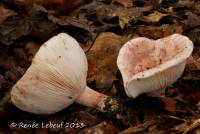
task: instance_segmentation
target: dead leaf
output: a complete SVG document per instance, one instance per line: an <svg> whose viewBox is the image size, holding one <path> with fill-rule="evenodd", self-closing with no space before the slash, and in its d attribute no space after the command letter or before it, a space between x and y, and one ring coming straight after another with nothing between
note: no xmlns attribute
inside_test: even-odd
<svg viewBox="0 0 200 134"><path fill-rule="evenodd" d="M168 97L174 97L178 95L179 91L179 89L174 87L170 88L167 88L165 91L165 96Z"/></svg>
<svg viewBox="0 0 200 134"><path fill-rule="evenodd" d="M28 59L26 54L24 50L25 49L19 48L15 48L14 51L16 59L17 62L19 66L23 67L27 67L28 63Z"/></svg>
<svg viewBox="0 0 200 134"><path fill-rule="evenodd" d="M0 99L0 107L3 108L7 106L10 102L10 94L7 92L6 92L3 98Z"/></svg>
<svg viewBox="0 0 200 134"><path fill-rule="evenodd" d="M144 16L144 20L145 19L149 22L159 22L162 17L163 19L163 17L168 15L157 11L154 11L154 12L148 15L149 16Z"/></svg>
<svg viewBox="0 0 200 134"><path fill-rule="evenodd" d="M157 125L153 125L148 128L148 132L152 134L156 134L159 133L160 130L159 130Z"/></svg>
<svg viewBox="0 0 200 134"><path fill-rule="evenodd" d="M55 4L63 4L63 1L61 0L14 0L15 2L15 3L28 5L29 4L37 3L42 4L50 4L48 5Z"/></svg>
<svg viewBox="0 0 200 134"><path fill-rule="evenodd" d="M187 61L187 68L190 70L200 70L200 61L197 60L199 59L197 59L192 56L190 56Z"/></svg>
<svg viewBox="0 0 200 134"><path fill-rule="evenodd" d="M166 8L170 8L176 4L179 0L160 0L159 2L162 6L162 7Z"/></svg>
<svg viewBox="0 0 200 134"><path fill-rule="evenodd" d="M67 26L65 25L77 27L90 31L90 28L88 22L86 20L78 19L74 17L66 16L62 16L56 17L51 15L47 17L49 18L48 19L55 23L60 25L63 26Z"/></svg>
<svg viewBox="0 0 200 134"><path fill-rule="evenodd" d="M38 128L37 130L36 128L35 134L48 134L48 133L47 129Z"/></svg>
<svg viewBox="0 0 200 134"><path fill-rule="evenodd" d="M25 44L25 49L28 56L28 60L31 64L32 59L38 50L40 48L41 44L34 42L27 42L29 43Z"/></svg>
<svg viewBox="0 0 200 134"><path fill-rule="evenodd" d="M200 1L196 1L195 4L195 8L197 11L197 13L200 13Z"/></svg>
<svg viewBox="0 0 200 134"><path fill-rule="evenodd" d="M150 120L152 121L147 121L143 123L136 126L131 127L119 133L120 134L134 134L141 133L145 133L144 130L148 128L150 126L156 123L155 122L154 120Z"/></svg>
<svg viewBox="0 0 200 134"><path fill-rule="evenodd" d="M195 0L179 0L175 6L177 8L185 7L190 8L194 8L195 6Z"/></svg>
<svg viewBox="0 0 200 134"><path fill-rule="evenodd" d="M113 4L114 3L119 4L127 8L133 7L133 1L131 0L114 0Z"/></svg>
<svg viewBox="0 0 200 134"><path fill-rule="evenodd" d="M196 104L198 110L200 111L200 102L198 104L197 102L197 106Z"/></svg>
<svg viewBox="0 0 200 134"><path fill-rule="evenodd" d="M5 72L4 76L5 74L5 79L10 81L14 82L18 80L18 78L15 73L11 71L9 71Z"/></svg>
<svg viewBox="0 0 200 134"><path fill-rule="evenodd" d="M124 9L122 13L121 10L123 9L116 10L115 12L111 13L111 16L118 16L119 18L119 24L122 30L123 29L124 29L126 25L127 25L132 21L137 21L137 19L138 19L144 14L141 14L145 11L148 11L152 9L152 6L149 6L145 7L141 7L141 8L139 7L127 9L126 10Z"/></svg>
<svg viewBox="0 0 200 134"><path fill-rule="evenodd" d="M17 13L7 8L2 4L0 2L0 24L1 24L9 17L18 15L17 14Z"/></svg>
<svg viewBox="0 0 200 134"><path fill-rule="evenodd" d="M6 81L5 80L3 75L0 75L0 91L1 89L2 84Z"/></svg>
<svg viewBox="0 0 200 134"><path fill-rule="evenodd" d="M171 130L177 132L177 133L181 133L184 132L185 128L187 128L188 124L188 122L184 122L184 123L178 125L173 128L171 128Z"/></svg>
<svg viewBox="0 0 200 134"><path fill-rule="evenodd" d="M5 134L9 134L9 130L5 128L0 128L0 133Z"/></svg>
<svg viewBox="0 0 200 134"><path fill-rule="evenodd" d="M190 38L191 41L192 39L194 46L194 48L193 55L196 61L197 60L199 61L197 62L200 62L200 60L197 59L199 59L200 59L200 46L199 48L200 44L200 37L199 39L200 35L200 28L198 27L193 27L195 28L190 28L190 29L184 32L184 34Z"/></svg>
<svg viewBox="0 0 200 134"><path fill-rule="evenodd" d="M90 134L114 134L118 133L119 130L116 128L110 123L104 121L104 122L101 123L97 125L90 128L86 128L78 132L81 134L81 133Z"/></svg>
<svg viewBox="0 0 200 134"><path fill-rule="evenodd" d="M67 122L76 122L76 121L81 125L83 125L79 127L81 128L69 128L71 127L65 128L64 132L67 133L77 133L78 131L82 131L79 129L83 128L82 129L84 128L89 129L94 128L92 127L100 123L102 120L99 119L93 115L85 111L79 111L77 112L71 113L73 114L69 116L71 117L69 117Z"/></svg>
<svg viewBox="0 0 200 134"><path fill-rule="evenodd" d="M167 110L173 113L176 113L177 110L176 105L177 102L172 98L164 97L165 98L161 98L165 105L165 110Z"/></svg>
<svg viewBox="0 0 200 134"><path fill-rule="evenodd" d="M68 12L76 8L77 7L78 7L87 2L89 0L14 0L14 3L20 5L27 5L25 6L30 5L37 4L42 5L48 7L52 7L49 9L53 9L56 10L60 12Z"/></svg>
<svg viewBox="0 0 200 134"><path fill-rule="evenodd" d="M14 134L32 134L34 131L34 129L26 129L16 128L12 128L12 131L10 131Z"/></svg>
<svg viewBox="0 0 200 134"><path fill-rule="evenodd" d="M70 116L70 117L73 122L75 118L77 121L80 121L86 125L86 127L90 127L96 125L102 121L102 120L98 118L92 114L89 113L85 111L79 111L81 110L78 111L74 113L72 113L74 114Z"/></svg>
<svg viewBox="0 0 200 134"><path fill-rule="evenodd" d="M96 40L93 46L87 54L89 68L88 71L88 78L87 80L88 82L95 81L96 83L97 88L109 88L112 86L112 82L116 79L116 73L118 69L116 63L118 52L121 47L127 40L127 38L125 37L119 36L113 33L101 33L97 39Z"/></svg>
<svg viewBox="0 0 200 134"><path fill-rule="evenodd" d="M193 121L191 125L186 127L184 132L182 133L185 134L189 134L189 132L190 132L199 127L200 127L200 119L197 119Z"/></svg>
<svg viewBox="0 0 200 134"><path fill-rule="evenodd" d="M185 28L184 29L186 30L196 27L200 25L200 22L199 15L196 14L191 12L187 12L186 15L187 15L187 19L182 21L185 25Z"/></svg>
<svg viewBox="0 0 200 134"><path fill-rule="evenodd" d="M200 102L200 91L198 91L190 93L187 97L187 100L196 104Z"/></svg>
<svg viewBox="0 0 200 134"><path fill-rule="evenodd" d="M117 89L115 84L113 84L111 88L111 95L116 95L117 93Z"/></svg>
<svg viewBox="0 0 200 134"><path fill-rule="evenodd" d="M200 75L199 71L190 71L189 73L184 75L182 79L184 80L188 80L199 81L200 79Z"/></svg>
<svg viewBox="0 0 200 134"><path fill-rule="evenodd" d="M148 11L152 9L152 6L139 7L131 8L126 8L118 6L113 4L109 5L101 2L93 2L80 8L80 12L82 17L85 16L85 18L88 18L88 20L93 20L93 21L97 20L103 22L105 21L103 20L108 20L114 18L114 17L118 17L119 19L118 24L123 30L127 24L128 25L130 21L136 20L141 16L144 11ZM97 5L99 6L96 6Z"/></svg>
<svg viewBox="0 0 200 134"><path fill-rule="evenodd" d="M137 7L141 7L147 2L144 0L133 0L133 5Z"/></svg>
<svg viewBox="0 0 200 134"><path fill-rule="evenodd" d="M144 36L149 38L156 39L164 37L175 33L180 33L180 35L183 31L182 26L180 25L173 25L165 24L161 26L138 26L135 31L135 33L139 35L140 36Z"/></svg>
<svg viewBox="0 0 200 134"><path fill-rule="evenodd" d="M36 38L42 41L45 41L54 35L58 32L58 26L55 24L47 20L44 17L40 16L30 17L26 16L28 17L16 17L4 22L1 26L0 24L0 43L4 44L9 45L13 44L15 42L16 44L16 40L24 36L28 36L28 35Z"/></svg>

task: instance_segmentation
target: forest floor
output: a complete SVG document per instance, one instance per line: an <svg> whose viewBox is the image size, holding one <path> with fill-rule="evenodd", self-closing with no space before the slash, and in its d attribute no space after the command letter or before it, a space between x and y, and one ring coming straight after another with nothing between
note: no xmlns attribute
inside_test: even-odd
<svg viewBox="0 0 200 134"><path fill-rule="evenodd" d="M55 134L94 134L162 134L200 134L200 0L95 0L91 1L77 0L53 3L53 0L48 3L43 0L38 0L34 5L31 1L19 0L1 0L0 5L0 134ZM113 96L122 102L121 117L107 113L102 113L94 109L76 104L74 104L58 113L51 115L36 115L21 111L12 104L10 100L10 92L14 84L22 77L26 70L30 65L33 57L41 45L51 37L62 32L67 33L79 41L80 44L87 56L89 68L87 82L89 86L102 93ZM192 56L188 59L185 71L181 78L176 83L166 88L165 97L151 97L145 94L141 95L135 99L128 98L124 90L122 79L116 63L118 52L122 45L129 40L135 37L142 36L154 39L158 39L175 33L179 33L187 36L194 42L194 50ZM18 123L31 124L47 124L51 122L59 124L63 121L67 127L47 128L20 128ZM83 126L74 127L75 123L83 124ZM15 122L18 126L13 125Z"/></svg>

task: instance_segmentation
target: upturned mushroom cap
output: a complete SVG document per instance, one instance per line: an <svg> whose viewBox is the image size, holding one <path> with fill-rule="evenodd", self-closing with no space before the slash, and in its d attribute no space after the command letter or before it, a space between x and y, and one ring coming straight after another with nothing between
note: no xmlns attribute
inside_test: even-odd
<svg viewBox="0 0 200 134"><path fill-rule="evenodd" d="M37 53L34 58L31 65L23 76L13 87L11 93L11 101L19 108L25 111L34 113L39 114L49 114L57 112L65 108L76 100L79 95L83 92L86 87L87 66L87 62L86 57L84 52L79 45L77 41L65 33L62 33L55 36L46 42L42 45Z"/></svg>
<svg viewBox="0 0 200 134"><path fill-rule="evenodd" d="M143 93L155 91L166 87L174 83L182 74L184 70L187 58L191 55L193 48L193 43L185 36L177 34L172 35L161 39L156 40L152 40L144 37L139 37L131 40L124 45L120 50L117 60L117 64L122 75L124 84L125 90L128 96L134 98Z"/></svg>

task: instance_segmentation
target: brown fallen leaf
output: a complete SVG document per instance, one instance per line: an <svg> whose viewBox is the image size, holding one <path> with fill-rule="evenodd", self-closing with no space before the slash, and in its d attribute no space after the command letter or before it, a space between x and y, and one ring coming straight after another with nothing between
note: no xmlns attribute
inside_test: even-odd
<svg viewBox="0 0 200 134"><path fill-rule="evenodd" d="M84 111L80 111L80 110L76 112L72 112L74 113L70 116L72 122L73 121L74 121L75 118L76 120L81 122L85 124L86 127L90 127L96 125L102 121L102 120L98 118L92 114L89 114L91 113Z"/></svg>
<svg viewBox="0 0 200 134"><path fill-rule="evenodd" d="M34 131L34 129L28 129L16 128L12 128L11 133L16 134L32 134Z"/></svg>
<svg viewBox="0 0 200 134"><path fill-rule="evenodd" d="M197 119L193 121L192 124L186 127L184 132L182 133L184 134L188 134L194 130L195 129L200 127L200 119Z"/></svg>
<svg viewBox="0 0 200 134"><path fill-rule="evenodd" d="M10 44L16 43L16 40L22 37L26 36L30 35L28 36L34 37L42 41L45 41L54 35L58 33L58 26L55 24L45 19L44 16L37 16L31 17L27 16L25 17L19 16L11 19L8 20L10 21L6 21L1 25L0 26L0 43L8 45L12 45Z"/></svg>
<svg viewBox="0 0 200 134"><path fill-rule="evenodd" d="M165 25L157 26L138 26L135 31L135 33L139 35L140 36L144 36L149 38L156 39L164 37L170 35L174 33L180 33L180 35L183 31L183 29L181 25L175 24L174 25L164 24Z"/></svg>
<svg viewBox="0 0 200 134"><path fill-rule="evenodd" d="M4 75L5 75L5 79L13 82L17 81L18 77L16 75L13 71L6 71Z"/></svg>
<svg viewBox="0 0 200 134"><path fill-rule="evenodd" d="M118 11L112 12L114 13L110 15L114 16L118 16L119 18L119 27L120 25L121 29L123 29L132 21L136 21L142 16L144 11L148 11L152 9L152 6L148 6L146 7L139 7L127 9L126 10L124 9L122 13L121 10L123 9L116 10Z"/></svg>
<svg viewBox="0 0 200 134"><path fill-rule="evenodd" d="M85 0L14 0L15 5L16 4L23 5L31 5L35 3L36 4L44 5L45 6L50 7L50 6L54 7L55 10L63 12L68 12L76 8L77 7L78 7L86 2L87 2L87 0L83 1Z"/></svg>
<svg viewBox="0 0 200 134"><path fill-rule="evenodd" d="M66 127L64 131L66 133L77 133L77 132L82 130L80 129L88 128L86 129L90 129L94 126L100 123L101 122L103 121L99 119L93 115L85 111L79 111L77 112L72 113L72 115L68 116L70 117L66 119L69 120L66 122L78 122L79 126L78 128L74 128Z"/></svg>
<svg viewBox="0 0 200 134"><path fill-rule="evenodd" d="M3 96L0 100L0 107L3 108L4 108L9 105L10 102L11 104L10 99L10 93L9 92L5 92L4 98Z"/></svg>
<svg viewBox="0 0 200 134"><path fill-rule="evenodd" d="M0 128L0 133L5 134L9 134L9 130L5 128Z"/></svg>
<svg viewBox="0 0 200 134"><path fill-rule="evenodd" d="M159 130L157 125L153 125L148 128L148 132L152 134L155 134L160 132L160 130Z"/></svg>
<svg viewBox="0 0 200 134"><path fill-rule="evenodd" d="M66 16L62 16L56 17L52 15L49 15L48 18L50 20L54 23L62 26L70 26L79 28L84 30L87 31L91 32L92 30L89 25L89 22L87 20L75 18L75 17Z"/></svg>
<svg viewBox="0 0 200 134"><path fill-rule="evenodd" d="M184 27L186 27L184 29L186 30L196 27L200 25L200 22L199 15L196 14L191 12L187 12L186 15L187 15L187 19L182 21L185 25Z"/></svg>
<svg viewBox="0 0 200 134"><path fill-rule="evenodd" d="M23 48L15 48L14 51L17 63L22 67L27 67L28 65L28 59L26 54Z"/></svg>
<svg viewBox="0 0 200 134"><path fill-rule="evenodd" d="M150 120L152 121L147 121L143 123L136 126L131 127L119 133L120 134L132 134L145 133L144 131L150 126L156 123L155 122L154 120Z"/></svg>
<svg viewBox="0 0 200 134"><path fill-rule="evenodd" d="M196 104L200 102L200 91L198 91L190 93L187 97L187 101L188 99L191 103L192 102Z"/></svg>
<svg viewBox="0 0 200 134"><path fill-rule="evenodd" d="M196 1L198 2L195 2L195 8L199 14L200 12L200 1Z"/></svg>
<svg viewBox="0 0 200 134"><path fill-rule="evenodd" d="M27 45L26 43L24 47L28 56L28 60L31 64L32 59L38 50L40 48L41 44L34 42L28 42Z"/></svg>
<svg viewBox="0 0 200 134"><path fill-rule="evenodd" d="M179 0L159 0L160 3L162 7L166 8L170 8L174 6Z"/></svg>
<svg viewBox="0 0 200 134"><path fill-rule="evenodd" d="M1 24L9 17L18 15L17 14L17 13L7 8L2 4L0 2L0 24Z"/></svg>
<svg viewBox="0 0 200 134"><path fill-rule="evenodd" d="M118 69L116 63L118 52L121 47L128 39L128 38L111 33L107 32L109 33L101 33L97 39L96 40L93 46L87 54L89 68L88 71L88 76L87 81L90 82L95 81L96 83L96 87L99 88L110 88L112 85L112 83L115 79L116 81L116 73Z"/></svg>
<svg viewBox="0 0 200 134"><path fill-rule="evenodd" d="M63 0L14 0L15 3L20 4L26 4L24 5L36 3L45 4L63 4Z"/></svg>
<svg viewBox="0 0 200 134"><path fill-rule="evenodd" d="M0 73L4 76L3 77L5 83L9 83L7 80L6 82L5 73L9 71L13 72L15 69L16 71L16 69L18 65L17 66L18 62L17 64L16 59L17 58L13 57L13 53L15 52L11 51L13 52L11 55L11 53L7 47L3 46L0 47L0 48L3 52L0 53L0 66L2 73ZM4 85L3 83L2 86Z"/></svg>
<svg viewBox="0 0 200 134"><path fill-rule="evenodd" d="M111 124L112 123L107 122L103 121L105 122L102 122L99 124L90 128L86 128L78 132L78 134L115 134L119 132L120 131Z"/></svg>
<svg viewBox="0 0 200 134"><path fill-rule="evenodd" d="M165 98L161 98L165 105L165 110L169 111L173 113L176 113L177 110L176 105L177 101L176 103L175 99L167 97L163 97Z"/></svg>
<svg viewBox="0 0 200 134"><path fill-rule="evenodd" d="M0 74L0 90L2 85L5 81L4 76Z"/></svg>
<svg viewBox="0 0 200 134"><path fill-rule="evenodd" d="M177 125L170 129L170 130L174 131L178 133L180 133L184 132L185 128L188 126L188 122L183 122L185 123L182 123L178 125Z"/></svg>
<svg viewBox="0 0 200 134"><path fill-rule="evenodd" d="M0 107L0 118L3 119L3 118L8 116L8 113L2 108L4 107ZM1 131L0 130L0 132L1 132Z"/></svg>
<svg viewBox="0 0 200 134"><path fill-rule="evenodd" d="M200 79L200 75L199 71L200 73L199 69L198 71L191 71L187 74L184 75L182 79L184 80L188 80L199 81Z"/></svg>
<svg viewBox="0 0 200 134"><path fill-rule="evenodd" d="M120 29L124 29L126 25L128 25L130 21L136 20L141 16L142 16L144 11L148 11L152 9L152 6L139 7L131 8L126 8L112 4L109 5L101 2L96 2L96 1L89 4L82 7L81 7L80 11L81 17L86 16L84 17L89 19L87 20L91 20L95 21L96 20L104 22L104 20L108 20L114 18L119 18L119 21L114 23L118 23L118 25L122 28ZM97 5L99 6L96 6Z"/></svg>
<svg viewBox="0 0 200 134"><path fill-rule="evenodd" d="M133 7L133 1L131 0L114 0L113 3L119 4L127 8Z"/></svg>
<svg viewBox="0 0 200 134"><path fill-rule="evenodd" d="M196 105L198 110L200 111L200 102L198 102L197 105Z"/></svg>
<svg viewBox="0 0 200 134"><path fill-rule="evenodd" d="M111 94L112 95L116 95L117 93L117 89L115 84L113 84L111 88L111 92L110 90Z"/></svg>
<svg viewBox="0 0 200 134"><path fill-rule="evenodd" d="M200 44L200 37L199 39L200 35L200 27L194 27L192 28L191 28L184 32L184 34L190 38L190 40L192 40L194 44L194 47L193 56L195 59L196 60L199 62L200 62L200 60L197 59L200 59L200 46L199 48Z"/></svg>
<svg viewBox="0 0 200 134"><path fill-rule="evenodd" d="M154 11L154 12L148 15L149 16L144 16L144 20L145 19L149 22L159 22L162 17L163 19L163 17L168 15L157 11Z"/></svg>
<svg viewBox="0 0 200 134"><path fill-rule="evenodd" d="M175 6L177 8L185 7L190 8L194 8L195 6L195 0L179 0Z"/></svg>
<svg viewBox="0 0 200 134"><path fill-rule="evenodd" d="M197 60L199 59L192 57L194 56L190 56L187 61L187 68L190 70L200 70L200 61Z"/></svg>
<svg viewBox="0 0 200 134"><path fill-rule="evenodd" d="M35 130L35 134L48 134L48 133L47 129L41 128L39 128Z"/></svg>

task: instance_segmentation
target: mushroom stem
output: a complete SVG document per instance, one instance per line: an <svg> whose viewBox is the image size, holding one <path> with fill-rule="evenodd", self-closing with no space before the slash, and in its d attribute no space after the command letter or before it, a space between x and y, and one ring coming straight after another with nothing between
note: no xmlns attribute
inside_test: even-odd
<svg viewBox="0 0 200 134"><path fill-rule="evenodd" d="M78 103L82 105L90 107L95 108L103 112L116 112L120 111L120 103L115 99L111 97L98 92L92 89L87 86L83 93L80 95L76 101Z"/></svg>

